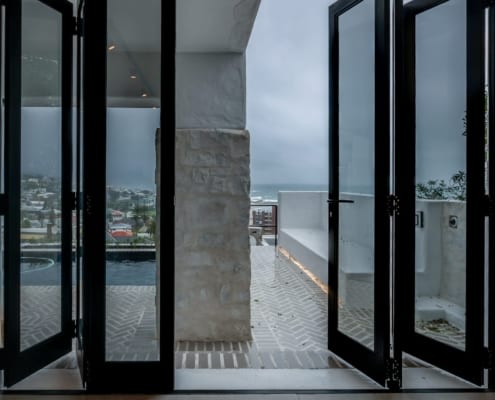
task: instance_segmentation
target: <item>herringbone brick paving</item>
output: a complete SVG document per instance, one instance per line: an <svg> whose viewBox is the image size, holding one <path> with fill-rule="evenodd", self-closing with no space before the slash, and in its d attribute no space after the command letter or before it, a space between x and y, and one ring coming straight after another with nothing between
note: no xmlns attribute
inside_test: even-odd
<svg viewBox="0 0 495 400"><path fill-rule="evenodd" d="M307 369L346 368L344 364L327 350L327 295L293 263L282 255L276 256L273 246L253 246L251 251L252 267L251 307L253 340L248 342L177 342L176 347L175 368L303 368ZM155 286L107 286L107 361L147 361L156 360L158 356L155 323ZM22 304L21 311L21 348L27 348L59 331L60 323L57 312L60 308L59 286L23 286L21 293ZM349 309L342 302L340 311L339 328L372 347L372 320L373 310L369 308ZM347 283L347 295L348 302L354 296L362 296L363 291L370 290L364 282ZM415 361L407 360L405 366L416 366ZM65 365L75 365L75 363L61 363Z"/></svg>

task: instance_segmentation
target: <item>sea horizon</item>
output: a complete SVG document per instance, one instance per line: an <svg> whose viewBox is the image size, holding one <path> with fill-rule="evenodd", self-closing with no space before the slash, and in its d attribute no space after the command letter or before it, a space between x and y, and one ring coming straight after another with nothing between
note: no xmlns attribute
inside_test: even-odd
<svg viewBox="0 0 495 400"><path fill-rule="evenodd" d="M328 191L328 184L320 183L321 184L315 183L310 184L308 183L265 183L261 184L253 183L252 182L251 187L250 195L251 199L256 199L256 201L274 202L278 201L278 191Z"/></svg>

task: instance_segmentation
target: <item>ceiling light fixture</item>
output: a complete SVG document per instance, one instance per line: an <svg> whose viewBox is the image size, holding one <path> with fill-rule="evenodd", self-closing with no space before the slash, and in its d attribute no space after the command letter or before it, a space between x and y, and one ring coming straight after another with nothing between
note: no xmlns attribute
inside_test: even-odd
<svg viewBox="0 0 495 400"><path fill-rule="evenodd" d="M141 94L141 97L145 98L148 97L148 94L144 92L144 93Z"/></svg>
<svg viewBox="0 0 495 400"><path fill-rule="evenodd" d="M132 80L137 79L137 75L135 74L130 74L130 79L134 79Z"/></svg>
<svg viewBox="0 0 495 400"><path fill-rule="evenodd" d="M111 51L115 50L116 49L116 45L114 44L112 44L108 46L108 50Z"/></svg>

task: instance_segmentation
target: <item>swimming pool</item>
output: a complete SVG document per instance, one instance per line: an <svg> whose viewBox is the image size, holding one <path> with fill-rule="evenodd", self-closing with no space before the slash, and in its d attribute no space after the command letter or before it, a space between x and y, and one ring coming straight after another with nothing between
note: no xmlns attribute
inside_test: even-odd
<svg viewBox="0 0 495 400"><path fill-rule="evenodd" d="M156 283L156 261L106 261L106 285L129 285L144 286L149 285L154 286ZM25 266L21 266L21 285L26 286L45 286L60 285L61 267L60 262L54 262L30 268ZM76 268L74 262L73 267L73 285L76 281Z"/></svg>

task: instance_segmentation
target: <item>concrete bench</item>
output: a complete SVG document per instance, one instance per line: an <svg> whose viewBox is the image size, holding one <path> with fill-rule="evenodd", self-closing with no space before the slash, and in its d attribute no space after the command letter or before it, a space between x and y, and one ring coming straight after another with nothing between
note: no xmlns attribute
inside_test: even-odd
<svg viewBox="0 0 495 400"><path fill-rule="evenodd" d="M328 283L328 232L321 229L297 228L284 228L279 230L279 244L285 249L296 259L302 263L307 267L322 281Z"/></svg>
<svg viewBox="0 0 495 400"><path fill-rule="evenodd" d="M279 192L279 213L278 217L279 231L279 244L320 279L323 283L328 283L328 217L327 192ZM373 259L374 255L372 245L373 226L372 222L373 214L373 197L368 195L346 194L345 197L355 202L341 207L341 217L339 255L339 263L340 271L345 274L345 278L354 277L365 280L370 279L373 272Z"/></svg>
<svg viewBox="0 0 495 400"><path fill-rule="evenodd" d="M323 282L328 282L328 228L327 215L328 209L326 200L328 196L326 192L318 192L279 192L278 197L279 210L278 215L279 239L279 245L287 251L319 278Z"/></svg>

